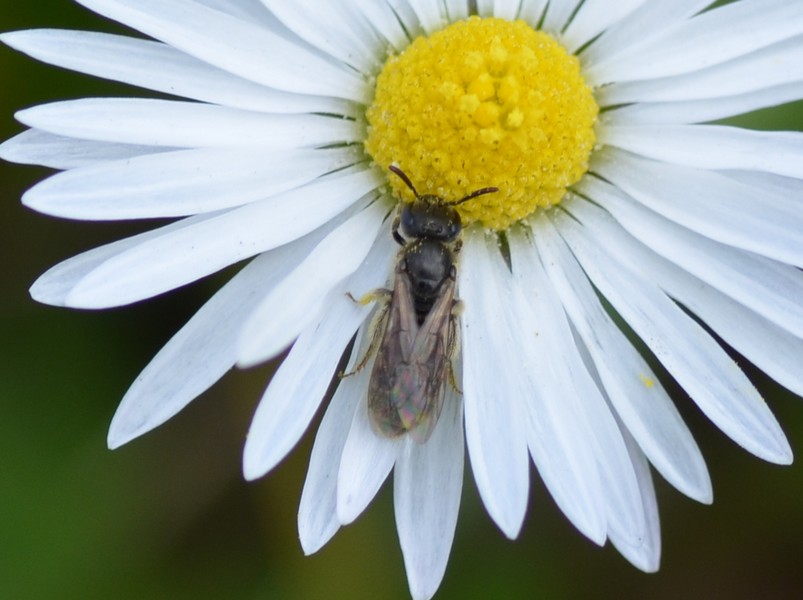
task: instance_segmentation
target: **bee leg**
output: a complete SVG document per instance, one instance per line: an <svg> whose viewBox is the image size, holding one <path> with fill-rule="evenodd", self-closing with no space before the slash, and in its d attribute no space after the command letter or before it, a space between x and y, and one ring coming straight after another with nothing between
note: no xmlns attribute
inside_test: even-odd
<svg viewBox="0 0 803 600"><path fill-rule="evenodd" d="M363 305L375 300L381 304L374 316L373 316L369 325L368 334L371 340L367 349L363 356L354 368L348 372L339 371L338 376L341 379L351 376L361 371L365 366L372 355L375 354L377 347L381 340L382 325L387 316L390 304L391 291L386 289L376 289L366 294L357 301L350 293L346 294L356 303Z"/></svg>
<svg viewBox="0 0 803 600"><path fill-rule="evenodd" d="M394 239L400 246L404 246L405 242L404 238L399 234L400 220L400 211L397 211L396 215L393 222L391 231Z"/></svg>
<svg viewBox="0 0 803 600"><path fill-rule="evenodd" d="M368 292L359 298L355 298L349 291L345 294L353 303L364 306L372 302L388 303L389 302L392 291L384 288L378 288Z"/></svg>
<svg viewBox="0 0 803 600"><path fill-rule="evenodd" d="M463 394L456 380L453 365L453 358L459 354L461 345L460 330L457 326L458 316L463 313L464 304L459 300L455 300L452 310L449 326L450 328L450 343L447 349L447 369L449 382L451 386L458 394Z"/></svg>

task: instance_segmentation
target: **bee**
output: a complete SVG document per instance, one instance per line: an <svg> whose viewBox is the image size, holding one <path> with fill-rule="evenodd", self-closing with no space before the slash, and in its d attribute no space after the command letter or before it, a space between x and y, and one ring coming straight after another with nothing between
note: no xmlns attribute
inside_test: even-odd
<svg viewBox="0 0 803 600"><path fill-rule="evenodd" d="M372 427L378 435L393 438L409 433L416 442L423 443L429 438L440 414L443 401L445 376L448 372L452 385L456 388L451 362L456 342L456 318L459 301L456 297L456 260L461 244L462 222L455 206L485 194L497 192L498 187L481 188L454 202L448 202L436 195L420 195L407 175L398 166L392 165L388 168L407 185L416 197L414 203L401 203L392 227L393 238L402 246L397 258L392 290L375 290L360 301L382 300L384 304L374 321L374 334L365 358L355 372L365 363L379 343L368 389L368 411Z"/></svg>

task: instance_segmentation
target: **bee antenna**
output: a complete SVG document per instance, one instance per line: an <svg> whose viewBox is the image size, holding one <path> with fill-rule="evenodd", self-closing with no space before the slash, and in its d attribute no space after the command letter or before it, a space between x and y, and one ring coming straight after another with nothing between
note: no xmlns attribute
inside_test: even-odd
<svg viewBox="0 0 803 600"><path fill-rule="evenodd" d="M460 204L475 198L479 196L498 192L500 188L494 187L487 187L476 190L463 198L449 204L455 205Z"/></svg>
<svg viewBox="0 0 803 600"><path fill-rule="evenodd" d="M389 170L395 174L401 179L402 179L407 186L412 190L416 198L420 198L420 196L413 184L409 178L402 170L402 169L395 165L389 165Z"/></svg>

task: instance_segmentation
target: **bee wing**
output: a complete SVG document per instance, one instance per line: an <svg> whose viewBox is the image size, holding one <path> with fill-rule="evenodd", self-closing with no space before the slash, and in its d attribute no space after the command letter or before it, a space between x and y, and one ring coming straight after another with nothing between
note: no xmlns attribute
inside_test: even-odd
<svg viewBox="0 0 803 600"><path fill-rule="evenodd" d="M413 297L408 276L402 270L397 270L387 316L384 321L384 330L370 378L368 394L368 406L371 423L376 433L389 437L395 437L405 432L407 428L403 424L393 399L393 390L395 386L397 366L409 361L418 327L413 302Z"/></svg>
<svg viewBox="0 0 803 600"><path fill-rule="evenodd" d="M408 404L397 407L400 413L405 409L409 412L410 434L416 442L423 443L429 438L440 414L443 404L445 371L452 343L451 339L455 285L454 279L444 281L439 296L416 335L409 363L400 367L397 376L397 386L400 390L398 397L402 399L408 397ZM416 383L413 388L407 388L405 384L409 381ZM408 370L413 376L408 376Z"/></svg>
<svg viewBox="0 0 803 600"><path fill-rule="evenodd" d="M414 440L421 443L427 440L442 408L444 373L450 345L452 311L455 283L451 278L444 282L438 298L421 326L417 326L408 276L402 272L397 275L387 328L369 386L369 409L375 429L384 435L394 437L409 431Z"/></svg>

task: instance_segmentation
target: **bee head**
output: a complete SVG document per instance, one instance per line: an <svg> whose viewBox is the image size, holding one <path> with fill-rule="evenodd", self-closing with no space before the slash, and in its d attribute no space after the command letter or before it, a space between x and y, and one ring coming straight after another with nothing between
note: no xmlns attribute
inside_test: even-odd
<svg viewBox="0 0 803 600"><path fill-rule="evenodd" d="M407 204L402 207L400 218L400 227L403 235L408 238L430 239L442 242L450 242L456 239L462 228L462 224L459 212L453 207L457 205L482 195L499 191L497 187L488 187L477 190L459 200L452 202L447 202L439 196L431 194L420 195L407 175L398 166L392 165L388 168L406 183L417 199L411 204Z"/></svg>

